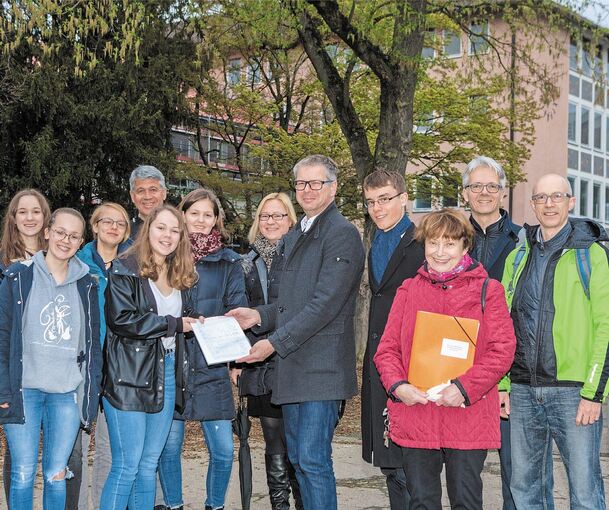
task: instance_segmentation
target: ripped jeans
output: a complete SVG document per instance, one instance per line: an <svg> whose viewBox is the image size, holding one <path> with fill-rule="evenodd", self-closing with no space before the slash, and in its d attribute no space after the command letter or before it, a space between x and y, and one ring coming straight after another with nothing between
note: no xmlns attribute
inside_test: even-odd
<svg viewBox="0 0 609 510"><path fill-rule="evenodd" d="M25 424L5 424L4 429L12 459L9 504L10 510L31 510L33 506L33 491L38 459L40 431L42 425L43 441L42 468L44 481L43 506L44 510L56 510L65 508L66 490L66 477L69 473L66 468L80 425L80 415L75 391L61 394L45 392L33 389L23 389L23 403Z"/></svg>

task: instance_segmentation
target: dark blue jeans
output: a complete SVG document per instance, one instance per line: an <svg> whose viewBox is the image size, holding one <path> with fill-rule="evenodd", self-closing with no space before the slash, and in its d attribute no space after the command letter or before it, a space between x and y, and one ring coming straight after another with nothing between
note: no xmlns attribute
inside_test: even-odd
<svg viewBox="0 0 609 510"><path fill-rule="evenodd" d="M150 413L120 410L114 407L104 398L102 399L108 427L112 457L112 465L101 496L100 509L105 510L124 510L128 505L130 510L151 510L154 506L158 461L166 441L172 422L175 400L175 357L168 354L165 358L165 373L164 406L159 413Z"/></svg>
<svg viewBox="0 0 609 510"><path fill-rule="evenodd" d="M510 416L512 463L511 491L517 508L532 510L546 510L546 490L552 490L552 483L546 479L549 445L553 439L557 446L565 466L569 484L570 508L574 510L593 510L605 508L604 487L601 473L600 454L602 419L591 425L576 426L575 421L577 410L581 400L579 387L534 387L518 384L512 384L510 397L511 403L511 412Z"/></svg>
<svg viewBox="0 0 609 510"><path fill-rule="evenodd" d="M307 402L282 405L287 447L289 460L294 468L299 483L303 503L305 510L336 510L337 506L336 485L332 460L332 439L337 422L340 401L311 401Z"/></svg>
<svg viewBox="0 0 609 510"><path fill-rule="evenodd" d="M32 389L23 389L23 405L25 417L25 424L5 424L4 429L11 455L11 481L9 507L13 510L28 510L33 508L33 490L37 466L41 425L43 432L43 447L42 462L44 483L43 504L45 509L64 508L66 497L66 474L69 475L66 468L80 425L80 414L78 409L76 392L58 394Z"/></svg>

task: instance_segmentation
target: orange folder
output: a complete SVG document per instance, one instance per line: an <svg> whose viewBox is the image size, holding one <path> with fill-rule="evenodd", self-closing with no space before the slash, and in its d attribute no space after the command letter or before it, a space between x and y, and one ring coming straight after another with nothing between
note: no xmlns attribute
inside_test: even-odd
<svg viewBox="0 0 609 510"><path fill-rule="evenodd" d="M408 379L410 383L424 391L455 378L466 372L473 364L479 328L479 320L429 312L417 311L409 368Z"/></svg>

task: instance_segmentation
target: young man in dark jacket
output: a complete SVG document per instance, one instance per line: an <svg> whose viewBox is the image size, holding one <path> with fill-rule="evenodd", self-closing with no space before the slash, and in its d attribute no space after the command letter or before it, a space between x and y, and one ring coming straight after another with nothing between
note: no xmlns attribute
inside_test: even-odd
<svg viewBox="0 0 609 510"><path fill-rule="evenodd" d="M385 476L392 510L408 508L410 500L401 459L401 448L389 441L385 443L385 414L387 395L381 383L378 372L373 362L397 289L405 279L414 277L424 259L423 247L413 239L415 227L405 212L408 197L403 176L396 172L377 170L366 177L363 184L365 206L376 227L368 257L368 271L371 294L368 337L364 359L361 397L362 457L367 462L379 467Z"/></svg>

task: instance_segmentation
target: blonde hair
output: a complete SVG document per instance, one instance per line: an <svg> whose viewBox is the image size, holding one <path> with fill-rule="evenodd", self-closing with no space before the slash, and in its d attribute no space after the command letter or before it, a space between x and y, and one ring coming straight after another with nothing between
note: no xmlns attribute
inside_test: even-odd
<svg viewBox="0 0 609 510"><path fill-rule="evenodd" d="M262 198L257 208L252 226L251 227L248 234L248 242L253 243L260 232L260 223L259 216L266 203L271 200L279 200L283 205L288 215L288 219L290 223L290 227L296 223L297 219L296 213L288 194L281 192L274 192L276 193L271 193Z"/></svg>
<svg viewBox="0 0 609 510"><path fill-rule="evenodd" d="M149 239L151 225L162 211L168 211L176 217L179 225L180 236L176 250L166 257L168 283L173 289L184 290L191 287L197 281L198 277L194 266L190 242L188 237L182 213L172 206L168 205L161 205L152 211L146 218L138 233L135 243L121 257L135 254L139 264L140 272L140 277L150 279L154 281L158 280L160 267L156 263Z"/></svg>
<svg viewBox="0 0 609 510"><path fill-rule="evenodd" d="M92 229L102 217L102 209L105 207L113 209L121 214L127 223L127 227L123 238L121 242L125 242L130 236L130 231L131 231L129 215L128 214L124 207L119 204L112 202L103 202L95 208L89 220L89 223ZM93 231L94 238L97 238L97 234Z"/></svg>
<svg viewBox="0 0 609 510"><path fill-rule="evenodd" d="M8 265L13 261L26 259L26 249L19 231L15 220L19 202L21 198L28 196L32 196L38 200L43 216L43 224L37 236L37 241L38 249L45 249L47 245L45 237L45 230L49 225L51 214L50 208L46 199L40 192L34 189L24 189L16 193L11 200L5 212L3 232L0 242L0 250L3 264Z"/></svg>
<svg viewBox="0 0 609 510"><path fill-rule="evenodd" d="M442 209L442 210L429 213L424 217L419 225L416 229L414 237L419 242L423 243L428 239L446 238L456 240L462 239L464 243L464 248L468 250L473 247L475 234L474 230L470 222L458 211L451 209Z"/></svg>

